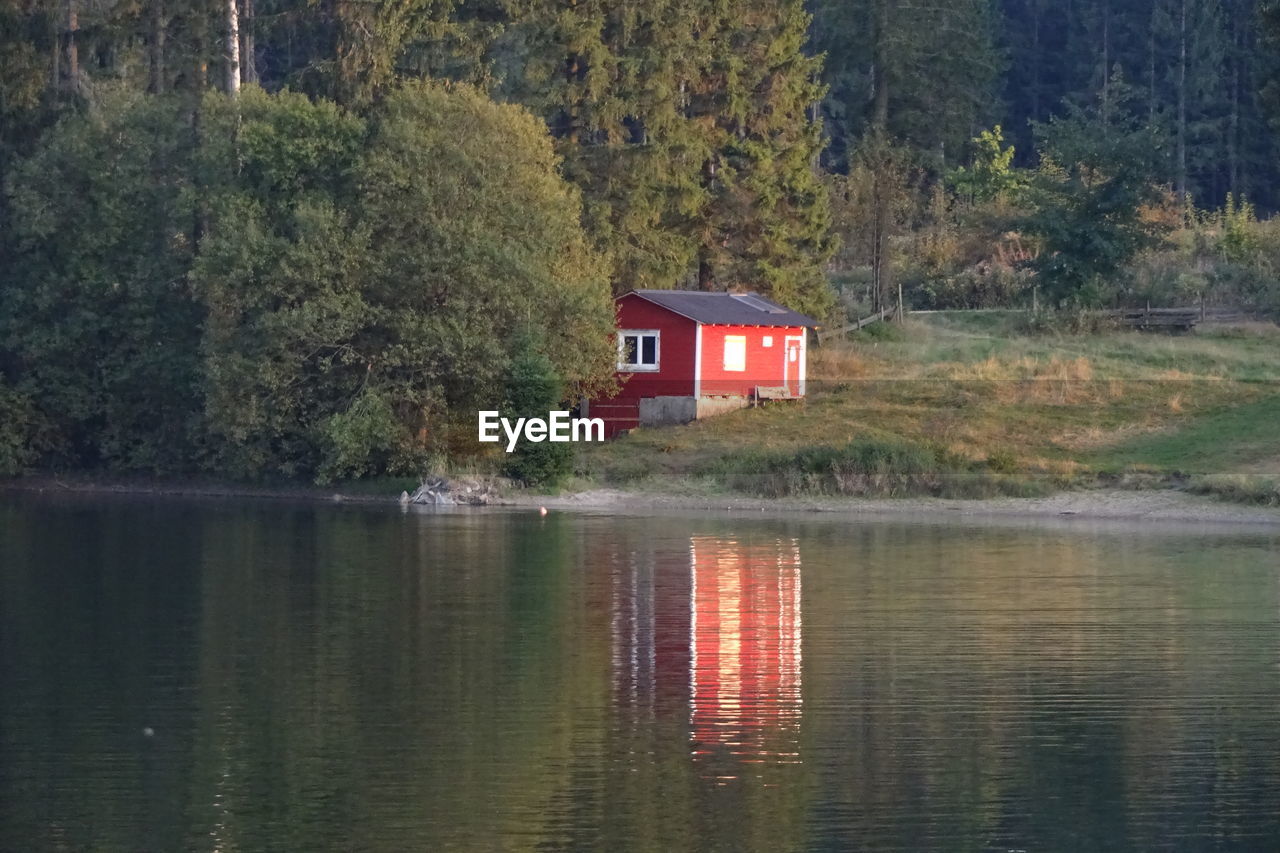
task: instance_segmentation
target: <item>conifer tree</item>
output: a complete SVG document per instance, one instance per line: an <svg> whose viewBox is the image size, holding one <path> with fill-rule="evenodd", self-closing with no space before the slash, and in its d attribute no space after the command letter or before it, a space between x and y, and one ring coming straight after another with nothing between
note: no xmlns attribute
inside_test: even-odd
<svg viewBox="0 0 1280 853"><path fill-rule="evenodd" d="M826 54L824 79L830 88L823 105L832 142L827 161L843 169L861 138L877 124L891 137L924 154L940 168L957 155L980 126L988 126L998 117L996 88L1004 63L996 45L1000 20L990 0L955 0L947 3L907 4L884 0L816 0L812 35L814 48Z"/></svg>
<svg viewBox="0 0 1280 853"><path fill-rule="evenodd" d="M614 3L607 0L511 0L505 6L510 21L491 49L499 78L494 94L527 106L547 121L563 159L565 175L583 191L585 222L599 248L611 257L615 290L621 292L636 287L669 287L689 269L695 252L691 226L702 207L705 193L698 176L707 157L707 140L686 109L690 82L698 78L700 49L691 4L685 0L656 0L644 3Z"/></svg>
<svg viewBox="0 0 1280 853"><path fill-rule="evenodd" d="M701 100L714 110L705 120L714 144L703 173L709 197L699 232L698 281L705 289L750 288L759 290L788 305L821 316L829 311L833 301L822 270L833 251L829 199L816 169L823 142L816 111L824 90L819 80L821 60L804 53L809 17L799 0L754 0L723 7L713 36L707 74L702 80Z"/></svg>
<svg viewBox="0 0 1280 853"><path fill-rule="evenodd" d="M1155 65L1152 91L1157 99L1157 112L1164 115L1163 124L1175 142L1167 173L1177 195L1185 204L1190 198L1211 194L1217 188L1213 173L1223 157L1225 82L1222 71L1228 44L1218 0L1155 0L1152 10L1151 27L1158 55L1168 59Z"/></svg>
<svg viewBox="0 0 1280 853"><path fill-rule="evenodd" d="M688 280L708 289L749 288L772 294L793 306L822 311L830 304L821 268L831 251L825 190L815 171L822 140L812 107L820 100L819 61L804 54L809 19L800 0L756 0L742 5L716 0L661 0L621 3L595 0L509 0L509 24L490 49L502 78L494 93L526 105L545 118L557 141L566 176L583 190L585 221L598 246L612 258L614 288L620 292L636 287L671 287Z"/></svg>

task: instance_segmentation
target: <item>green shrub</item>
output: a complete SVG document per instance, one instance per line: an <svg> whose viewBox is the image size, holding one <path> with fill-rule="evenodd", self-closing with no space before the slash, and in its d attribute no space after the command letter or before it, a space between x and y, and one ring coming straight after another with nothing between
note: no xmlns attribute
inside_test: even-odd
<svg viewBox="0 0 1280 853"><path fill-rule="evenodd" d="M1191 252L1178 248L1145 251L1137 257L1108 300L1132 306L1177 307L1195 304L1204 293L1211 288L1210 280Z"/></svg>
<svg viewBox="0 0 1280 853"><path fill-rule="evenodd" d="M873 323L849 335L849 340L873 342L902 342L908 337L901 324L896 322L881 321Z"/></svg>
<svg viewBox="0 0 1280 853"><path fill-rule="evenodd" d="M563 396L562 381L549 358L539 350L535 338L526 334L520 342L510 371L504 417L546 417L549 411L561 406ZM546 441L536 443L522 439L506 463L505 474L526 485L553 486L573 471L573 453L571 444Z"/></svg>
<svg viewBox="0 0 1280 853"><path fill-rule="evenodd" d="M1258 255L1261 246L1254 206L1243 198L1238 204L1233 194L1228 193L1223 208L1216 214L1221 224L1217 248L1223 257L1231 261L1248 263Z"/></svg>
<svg viewBox="0 0 1280 853"><path fill-rule="evenodd" d="M957 309L992 308L1018 306L1029 301L1034 278L1028 271L1017 269L1001 263L982 261L976 264L942 275L925 273L908 264L903 273L904 286L911 295L911 304L918 309Z"/></svg>
<svg viewBox="0 0 1280 853"><path fill-rule="evenodd" d="M1023 315L1021 332L1030 335L1079 335L1098 334L1118 329L1116 318L1111 316L1082 308L1061 308L1044 310Z"/></svg>
<svg viewBox="0 0 1280 853"><path fill-rule="evenodd" d="M1280 318L1280 281L1270 264L1259 262L1250 264L1234 263L1217 263L1209 276L1209 289L1217 302L1231 304L1248 312Z"/></svg>
<svg viewBox="0 0 1280 853"><path fill-rule="evenodd" d="M396 474L416 456L452 450L456 412L471 411L469 452L476 453L474 410L502 397L518 328L537 326L543 351L575 397L606 388L614 381L613 314L607 261L583 232L581 193L560 175L558 155L542 119L464 86L405 82L359 115L326 99L246 87L235 99L208 92L202 100L200 134L190 132L188 98L147 96L110 85L94 86L86 110L70 111L23 160L6 165L0 291L0 358L43 417L41 462L64 467L187 473L199 468L243 479ZM5 422L5 468L18 468L19 428Z"/></svg>
<svg viewBox="0 0 1280 853"><path fill-rule="evenodd" d="M380 472L395 472L396 467L393 463L398 449L407 446L404 429L398 422L391 406L385 398L366 389L347 410L329 417L321 426L321 447L324 455L316 479L321 484L344 478L354 479Z"/></svg>
<svg viewBox="0 0 1280 853"><path fill-rule="evenodd" d="M35 429L36 415L29 399L8 386L0 378L0 476L14 476L19 474L34 461L35 455L32 445Z"/></svg>
<svg viewBox="0 0 1280 853"><path fill-rule="evenodd" d="M990 470L1005 474L1012 474L1017 472L1020 466L1016 455L1008 449L998 449L988 454L987 465Z"/></svg>

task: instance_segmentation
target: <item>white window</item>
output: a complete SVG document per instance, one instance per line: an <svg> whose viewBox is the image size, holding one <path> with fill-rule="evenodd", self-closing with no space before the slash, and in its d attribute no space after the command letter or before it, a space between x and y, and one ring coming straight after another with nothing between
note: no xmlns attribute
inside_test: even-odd
<svg viewBox="0 0 1280 853"><path fill-rule="evenodd" d="M725 336L724 341L724 371L744 372L746 368L745 364L746 358L746 336Z"/></svg>
<svg viewBox="0 0 1280 853"><path fill-rule="evenodd" d="M623 330L618 334L618 370L635 372L659 370L659 332L655 330Z"/></svg>
<svg viewBox="0 0 1280 853"><path fill-rule="evenodd" d="M762 339L762 344L764 348L768 348L772 347L773 343L773 338L769 335L765 335Z"/></svg>

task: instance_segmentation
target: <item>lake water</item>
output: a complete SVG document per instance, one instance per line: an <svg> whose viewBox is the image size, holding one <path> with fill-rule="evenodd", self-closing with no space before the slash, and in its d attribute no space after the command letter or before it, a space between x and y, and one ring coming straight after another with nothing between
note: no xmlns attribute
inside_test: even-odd
<svg viewBox="0 0 1280 853"><path fill-rule="evenodd" d="M0 851L301 851L1280 850L1280 537L1274 531L1070 526L981 528L806 518L652 517L487 511L420 513L381 507L0 496Z"/></svg>

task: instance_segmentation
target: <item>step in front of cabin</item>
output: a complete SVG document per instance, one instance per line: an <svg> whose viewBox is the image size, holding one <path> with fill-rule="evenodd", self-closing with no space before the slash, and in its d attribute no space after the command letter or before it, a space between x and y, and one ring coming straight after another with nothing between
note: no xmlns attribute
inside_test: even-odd
<svg viewBox="0 0 1280 853"><path fill-rule="evenodd" d="M757 402L788 400L803 400L803 397L792 392L791 388L785 386L756 386L754 397Z"/></svg>

